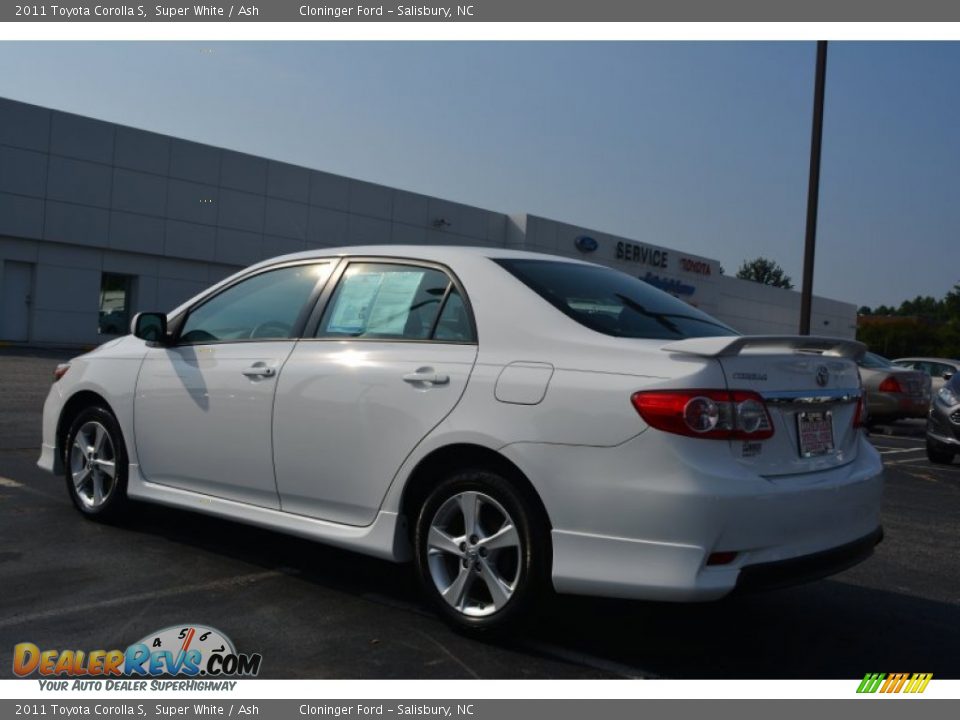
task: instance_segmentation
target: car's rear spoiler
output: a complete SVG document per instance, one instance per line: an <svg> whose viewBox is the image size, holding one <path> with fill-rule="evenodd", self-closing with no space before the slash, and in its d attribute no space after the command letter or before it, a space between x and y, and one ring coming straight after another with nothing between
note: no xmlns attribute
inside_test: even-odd
<svg viewBox="0 0 960 720"><path fill-rule="evenodd" d="M764 347L804 352L812 352L830 356L859 359L868 348L863 343L853 340L819 336L769 335L748 335L692 338L663 345L661 349L668 352L689 354L707 357L726 357L738 355L746 348L759 348Z"/></svg>

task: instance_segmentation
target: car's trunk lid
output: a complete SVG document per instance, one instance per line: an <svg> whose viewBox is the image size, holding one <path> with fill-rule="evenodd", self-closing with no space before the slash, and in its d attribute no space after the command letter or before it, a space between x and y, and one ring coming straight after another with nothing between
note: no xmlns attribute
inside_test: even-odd
<svg viewBox="0 0 960 720"><path fill-rule="evenodd" d="M804 336L740 336L697 338L666 344L662 349L667 352L715 358L723 368L728 390L752 390L763 397L774 426L774 437L761 441L739 440L730 442L731 452L737 460L757 473L770 478L804 474L845 464L856 458L857 434L854 423L861 388L855 360L867 349L862 343L844 339Z"/></svg>

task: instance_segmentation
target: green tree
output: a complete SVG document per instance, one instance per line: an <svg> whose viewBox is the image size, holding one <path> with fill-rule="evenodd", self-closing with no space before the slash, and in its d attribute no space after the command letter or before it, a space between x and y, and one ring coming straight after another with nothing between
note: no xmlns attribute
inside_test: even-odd
<svg viewBox="0 0 960 720"><path fill-rule="evenodd" d="M857 337L876 352L891 357L910 355L925 355L960 359L960 282L940 300L929 296L920 296L902 302L899 307L877 306L871 313L869 307L861 307L857 313L862 316L873 316L858 327Z"/></svg>
<svg viewBox="0 0 960 720"><path fill-rule="evenodd" d="M736 274L737 278L748 280L780 288L789 289L793 288L792 280L777 263L762 256L749 261L745 260Z"/></svg>
<svg viewBox="0 0 960 720"><path fill-rule="evenodd" d="M944 299L945 314L949 320L956 323L960 323L960 283L954 285L953 289L947 293Z"/></svg>
<svg viewBox="0 0 960 720"><path fill-rule="evenodd" d="M896 312L897 315L904 316L918 316L930 319L946 319L944 301L928 296L924 297L918 296L912 300L908 300L904 301Z"/></svg>

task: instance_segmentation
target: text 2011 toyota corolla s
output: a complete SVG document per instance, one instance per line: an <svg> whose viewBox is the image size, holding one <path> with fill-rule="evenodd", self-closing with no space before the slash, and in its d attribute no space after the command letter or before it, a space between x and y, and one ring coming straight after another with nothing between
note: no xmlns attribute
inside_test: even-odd
<svg viewBox="0 0 960 720"><path fill-rule="evenodd" d="M465 627L490 628L517 618L541 590L626 598L685 601L718 599L739 588L787 583L833 573L867 557L879 539L883 465L861 430L862 395L855 359L865 348L857 342L832 338L740 336L717 320L634 277L586 262L502 249L378 246L308 252L263 262L226 279L167 315L145 312L134 319L134 331L60 367L44 409L42 467L65 474L69 494L82 514L100 519L122 513L129 497L214 514L398 561L413 560L422 585L444 616Z"/></svg>

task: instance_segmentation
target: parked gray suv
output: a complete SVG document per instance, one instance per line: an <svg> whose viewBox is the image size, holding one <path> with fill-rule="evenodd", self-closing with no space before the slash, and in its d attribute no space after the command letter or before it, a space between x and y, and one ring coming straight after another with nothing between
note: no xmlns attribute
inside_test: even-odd
<svg viewBox="0 0 960 720"><path fill-rule="evenodd" d="M960 454L960 374L954 374L934 396L928 418L926 441L927 454L930 461L939 464L951 464L956 455Z"/></svg>

